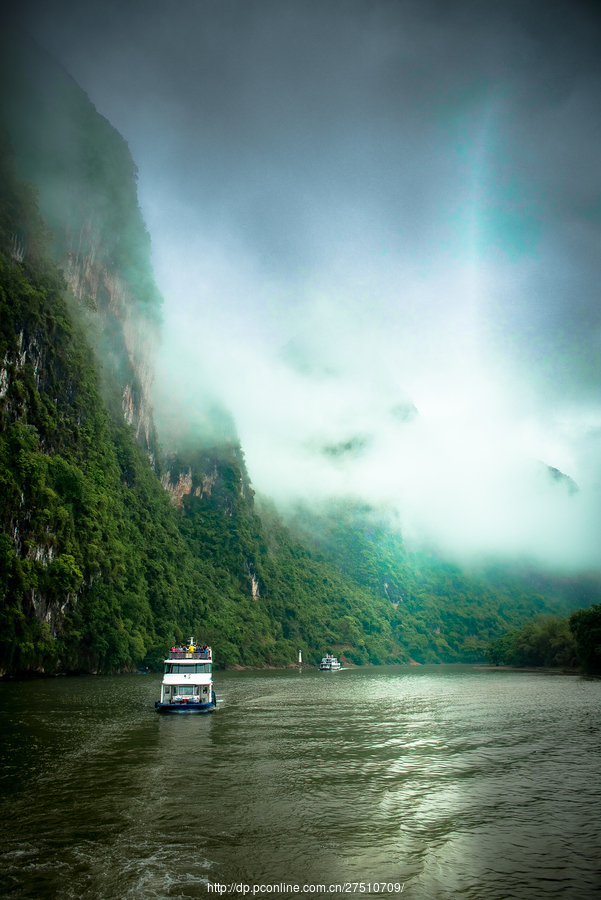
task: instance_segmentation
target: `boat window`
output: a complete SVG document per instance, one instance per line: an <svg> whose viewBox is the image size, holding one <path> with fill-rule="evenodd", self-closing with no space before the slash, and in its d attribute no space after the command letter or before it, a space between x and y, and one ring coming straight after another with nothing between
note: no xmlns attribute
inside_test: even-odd
<svg viewBox="0 0 601 900"><path fill-rule="evenodd" d="M198 693L194 685L181 685L177 687L177 691L178 695L183 696L193 696Z"/></svg>
<svg viewBox="0 0 601 900"><path fill-rule="evenodd" d="M165 674L204 674L211 673L212 667L210 663L181 664L175 663L165 664Z"/></svg>

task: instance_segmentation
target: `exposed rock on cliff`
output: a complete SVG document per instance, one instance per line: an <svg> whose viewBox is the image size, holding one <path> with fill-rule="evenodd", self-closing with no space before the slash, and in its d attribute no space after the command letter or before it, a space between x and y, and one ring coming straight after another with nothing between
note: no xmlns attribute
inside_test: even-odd
<svg viewBox="0 0 601 900"><path fill-rule="evenodd" d="M103 238L98 220L90 213L75 236L65 228L64 251L58 259L73 294L81 301L89 316L96 316L97 353L117 376L122 389L122 406L125 419L134 429L136 438L145 448L154 463L156 456L156 439L150 398L154 376L155 359L159 341L159 325L156 317L140 306L134 291L119 270L109 265L110 250Z"/></svg>

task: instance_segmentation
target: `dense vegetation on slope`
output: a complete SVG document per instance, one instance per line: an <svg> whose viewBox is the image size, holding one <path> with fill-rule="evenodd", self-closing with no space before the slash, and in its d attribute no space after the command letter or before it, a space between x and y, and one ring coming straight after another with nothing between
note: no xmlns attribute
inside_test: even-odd
<svg viewBox="0 0 601 900"><path fill-rule="evenodd" d="M568 619L554 616L539 617L527 622L520 628L515 628L491 642L486 649L486 658L495 665L505 665L521 667L559 667L570 668L581 667L585 672L601 673L601 604L596 604L588 608L575 611Z"/></svg>
<svg viewBox="0 0 601 900"><path fill-rule="evenodd" d="M394 637L417 662L457 661L470 662L481 660L488 641L512 625L516 626L535 613L564 613L581 604L590 603L598 596L598 584L592 579L556 579L513 574L501 567L476 574L468 574L456 565L431 554L407 551L393 516L388 512L375 509L364 503L346 499L324 505L319 512L305 507L298 507L289 519L292 530L304 543L322 553L357 584L397 606L394 621Z"/></svg>
<svg viewBox="0 0 601 900"><path fill-rule="evenodd" d="M1 149L0 198L3 213L0 225L0 358L3 362L0 408L0 445L2 580L1 667L8 669L27 669L42 666L118 668L142 660L150 649L180 634L176 623L190 627L193 576L176 515L124 421L111 420L100 397L91 352L65 298L65 284L59 271L45 254L41 238L45 231L37 213L33 187L17 180L6 138ZM17 234L25 254L13 252Z"/></svg>
<svg viewBox="0 0 601 900"><path fill-rule="evenodd" d="M215 448L210 450L190 449L169 460L172 480L182 472L192 472L189 491L182 499L181 531L191 551L196 572L204 585L202 635L213 644L219 662L226 665L286 665L292 663L302 649L304 661L317 662L328 647L340 647L355 664L409 661L408 651L395 640L394 622L396 611L390 602L355 584L319 553L312 553L290 534L273 507L263 504L259 517L239 448Z"/></svg>

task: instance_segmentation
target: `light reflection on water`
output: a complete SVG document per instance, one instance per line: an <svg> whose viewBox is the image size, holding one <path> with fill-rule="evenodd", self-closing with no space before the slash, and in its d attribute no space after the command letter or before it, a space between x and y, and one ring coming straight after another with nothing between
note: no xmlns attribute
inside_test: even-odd
<svg viewBox="0 0 601 900"><path fill-rule="evenodd" d="M387 667L321 673L314 671L215 673L220 709L210 716L158 716L153 709L159 676L56 679L0 685L0 723L5 742L2 862L4 890L9 897L155 900L208 897L207 882L262 884L290 881L303 885L342 882L405 882L404 896L426 900L460 897L470 900L525 900L549 896L586 900L601 895L597 874L600 856L601 786L600 766L601 682L569 677L436 666L419 668Z"/></svg>

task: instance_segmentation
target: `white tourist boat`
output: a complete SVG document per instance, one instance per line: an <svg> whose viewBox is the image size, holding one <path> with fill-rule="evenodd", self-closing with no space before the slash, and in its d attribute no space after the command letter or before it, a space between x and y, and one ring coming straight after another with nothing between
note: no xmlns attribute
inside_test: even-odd
<svg viewBox="0 0 601 900"><path fill-rule="evenodd" d="M337 658L328 653L325 657L322 658L319 669L322 671L336 671L342 668L341 664Z"/></svg>
<svg viewBox="0 0 601 900"><path fill-rule="evenodd" d="M175 713L209 712L214 710L217 705L212 682L212 649L205 645L197 645L192 637L188 646L172 647L164 664L164 675L161 685L161 698L154 704L158 712Z"/></svg>

